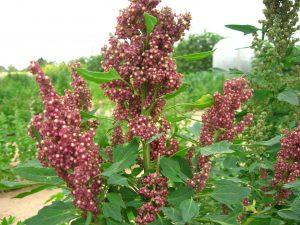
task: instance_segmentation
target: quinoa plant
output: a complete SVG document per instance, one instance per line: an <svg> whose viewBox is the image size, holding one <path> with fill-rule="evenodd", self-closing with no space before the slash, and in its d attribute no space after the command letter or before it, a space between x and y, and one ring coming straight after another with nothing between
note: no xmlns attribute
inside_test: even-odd
<svg viewBox="0 0 300 225"><path fill-rule="evenodd" d="M166 108L166 102L183 91L182 79L183 75L176 71L176 61L172 57L173 46L184 34L189 27L191 18L190 13L177 15L168 7L157 9L160 0L131 0L129 7L121 11L117 21L116 32L109 40L109 44L103 48L103 72L86 70L77 63L70 64L71 80L71 89L59 95L36 61L31 63L30 68L39 86L44 108L44 112L33 117L29 127L29 134L36 142L39 164L35 161L16 167L13 172L31 183L22 182L18 185L38 185L29 193L22 193L20 198L47 188L59 187L64 191L51 198L52 204L41 209L37 215L24 221L25 225L98 224L124 224L150 225L165 224L283 224L283 219L289 224L295 224L299 221L298 212L299 198L291 203L289 208L276 208L280 195L262 190L264 187L249 175L251 168L244 168L251 155L247 150L247 145L240 136L246 127L251 126L253 115L240 109L252 97L253 92L244 76L226 81L223 86L223 92L216 92L213 96L205 95L193 103L180 103L178 107L185 106L186 110L199 112L199 108L203 110L201 120L195 119L188 114L179 115L174 107ZM284 186L282 182L290 185L300 174L292 170L298 166L299 134L297 129L282 139L282 149L278 156L278 163L275 168L276 175L271 184L279 190L294 188L294 186ZM85 80L99 84L104 93L115 105L112 117L98 115L93 107L89 90ZM112 132L109 143L104 144L94 136L97 129L105 120L112 120L113 127L108 129L107 133ZM279 140L255 144L259 146L278 144ZM261 180L268 178L268 171L261 170ZM288 174L280 178L281 171L288 167ZM264 194L267 200L278 198L270 202L260 201Z"/></svg>

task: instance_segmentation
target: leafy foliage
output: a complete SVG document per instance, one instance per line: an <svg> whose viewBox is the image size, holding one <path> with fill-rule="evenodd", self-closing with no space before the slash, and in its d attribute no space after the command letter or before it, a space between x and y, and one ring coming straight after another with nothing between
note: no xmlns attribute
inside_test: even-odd
<svg viewBox="0 0 300 225"><path fill-rule="evenodd" d="M208 32L204 32L203 34L195 35L197 34L191 35L186 39L182 41L175 47L174 52L174 56L176 60L179 72L186 74L191 73L196 73L202 71L209 70L212 66L212 51L215 45L218 41L222 39L222 37L216 34ZM196 58L200 60L199 55L204 58L201 60L194 61L187 60L182 56L191 54L195 53ZM204 52L201 54L196 54L199 52ZM192 58L189 55L188 58ZM208 57L205 60L204 57Z"/></svg>

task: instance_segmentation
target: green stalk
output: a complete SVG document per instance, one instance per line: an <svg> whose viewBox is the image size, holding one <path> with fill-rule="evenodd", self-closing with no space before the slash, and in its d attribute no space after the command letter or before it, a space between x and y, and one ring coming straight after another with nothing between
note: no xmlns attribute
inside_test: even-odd
<svg viewBox="0 0 300 225"><path fill-rule="evenodd" d="M144 168L145 172L149 170L150 168L150 153L149 144L147 144L143 142L143 152Z"/></svg>

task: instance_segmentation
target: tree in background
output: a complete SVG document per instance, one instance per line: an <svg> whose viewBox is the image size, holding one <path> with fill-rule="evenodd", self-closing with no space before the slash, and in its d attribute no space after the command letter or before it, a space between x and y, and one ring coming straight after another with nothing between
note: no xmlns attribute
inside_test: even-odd
<svg viewBox="0 0 300 225"><path fill-rule="evenodd" d="M7 71L5 67L4 66L0 66L0 72L6 72Z"/></svg>
<svg viewBox="0 0 300 225"><path fill-rule="evenodd" d="M180 55L184 55L194 53L208 51L212 50L216 43L222 39L220 35L205 31L203 34L195 34L191 35L186 39L182 40L175 49L174 52L174 56ZM184 59L177 59L178 72L183 73L191 73L208 70L212 67L212 57L209 57L203 60L198 60L194 62L188 61Z"/></svg>

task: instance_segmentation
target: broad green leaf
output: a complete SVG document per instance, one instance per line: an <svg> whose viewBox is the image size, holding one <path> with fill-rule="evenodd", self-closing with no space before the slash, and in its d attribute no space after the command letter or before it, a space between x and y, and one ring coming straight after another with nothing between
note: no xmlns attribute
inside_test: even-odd
<svg viewBox="0 0 300 225"><path fill-rule="evenodd" d="M148 224L151 225L172 225L172 223L170 221L160 217L159 215L158 218L153 222Z"/></svg>
<svg viewBox="0 0 300 225"><path fill-rule="evenodd" d="M271 219L271 218L258 217L254 215L255 216L252 216L248 218L247 219L244 223L244 224L255 225L270 225Z"/></svg>
<svg viewBox="0 0 300 225"><path fill-rule="evenodd" d="M213 96L212 96L209 94L205 95L204 95L199 99L198 99L194 105L194 107L200 109L204 109L210 107L214 104L214 100Z"/></svg>
<svg viewBox="0 0 300 225"><path fill-rule="evenodd" d="M126 208L125 204L120 193L108 193L107 195L107 199L108 199L110 203L115 204L118 206L120 206L122 208Z"/></svg>
<svg viewBox="0 0 300 225"><path fill-rule="evenodd" d="M173 98L180 94L181 93L185 91L189 88L190 85L188 84L182 84L181 87L174 92L167 94L164 96L164 99L168 100Z"/></svg>
<svg viewBox="0 0 300 225"><path fill-rule="evenodd" d="M54 225L63 224L68 222L78 217L78 215L74 214L77 212L76 211L72 203L70 202L66 203L66 202L57 201L59 202L54 202L49 206L47 206L41 209L36 216L34 216L24 221L26 225Z"/></svg>
<svg viewBox="0 0 300 225"><path fill-rule="evenodd" d="M169 207L165 207L163 208L162 209L162 210L166 217L175 222L183 223L183 219L181 215L180 211L174 208Z"/></svg>
<svg viewBox="0 0 300 225"><path fill-rule="evenodd" d="M50 187L52 187L52 185L45 184L47 185L42 185L35 188L29 191L21 193L14 197L15 198L23 198L27 196L31 195L46 189Z"/></svg>
<svg viewBox="0 0 300 225"><path fill-rule="evenodd" d="M112 174L108 179L108 181L107 181L109 185L116 185L125 186L129 186L127 178L122 176L118 174Z"/></svg>
<svg viewBox="0 0 300 225"><path fill-rule="evenodd" d="M121 211L121 207L117 205L110 202L109 203L105 202L104 204L103 202L102 211L105 218L111 218L120 222L122 221Z"/></svg>
<svg viewBox="0 0 300 225"><path fill-rule="evenodd" d="M82 123L83 123L91 119L98 119L95 115L84 111L81 111L80 114L82 119Z"/></svg>
<svg viewBox="0 0 300 225"><path fill-rule="evenodd" d="M210 51L196 53L184 55L176 56L172 57L175 59L182 59L192 61L201 60L212 56L214 51L214 50Z"/></svg>
<svg viewBox="0 0 300 225"><path fill-rule="evenodd" d="M228 216L220 215L214 216L216 215L208 215L210 216L206 216L203 218L208 218L209 220L210 221L216 224L225 225L238 225L238 223L236 221L236 217L233 218L234 222L231 222L232 218Z"/></svg>
<svg viewBox="0 0 300 225"><path fill-rule="evenodd" d="M201 154L202 155L206 156L218 154L232 153L235 152L231 149L230 148L231 144L227 141L221 141L206 147L201 147L203 148L198 147L196 148L196 152Z"/></svg>
<svg viewBox="0 0 300 225"><path fill-rule="evenodd" d="M179 207L180 208L182 217L184 222L189 222L195 217L199 214L199 207L194 201L191 197L190 199L185 200L182 202L181 203Z"/></svg>
<svg viewBox="0 0 300 225"><path fill-rule="evenodd" d="M109 225L129 225L131 224L121 221L123 222L112 220L114 219L107 218L106 220L106 224Z"/></svg>
<svg viewBox="0 0 300 225"><path fill-rule="evenodd" d="M189 129L193 135L194 137L199 138L202 125L200 122L196 122L190 127L189 128Z"/></svg>
<svg viewBox="0 0 300 225"><path fill-rule="evenodd" d="M146 12L144 13L144 17L146 28L147 34L150 35L154 28L157 24L158 23L158 19L150 14Z"/></svg>
<svg viewBox="0 0 300 225"><path fill-rule="evenodd" d="M132 142L126 145L122 145L116 146L113 150L113 159L114 163L107 169L101 174L105 176L110 176L123 170L126 168L128 168L135 163L139 146L139 145L136 141L132 141Z"/></svg>
<svg viewBox="0 0 300 225"><path fill-rule="evenodd" d="M277 213L281 218L291 220L300 221L300 214L291 209L282 209L277 212Z"/></svg>
<svg viewBox="0 0 300 225"><path fill-rule="evenodd" d="M255 100L260 101L268 100L273 94L273 91L271 90L254 90L253 97Z"/></svg>
<svg viewBox="0 0 300 225"><path fill-rule="evenodd" d="M28 167L17 167L12 170L14 174L19 176L27 180L42 183L47 184L58 185L63 183L61 179L57 176L56 172L51 168L46 168Z"/></svg>
<svg viewBox="0 0 300 225"><path fill-rule="evenodd" d="M282 137L281 135L278 135L273 138L267 141L263 141L256 143L259 145L268 146L272 146L280 143L280 141Z"/></svg>
<svg viewBox="0 0 300 225"><path fill-rule="evenodd" d="M77 68L76 70L78 74L88 81L90 81L94 82L98 84L102 84L108 82L109 82L116 80L121 79L120 75L118 73L115 69L111 69L107 72L97 72L89 71L85 69L81 68Z"/></svg>
<svg viewBox="0 0 300 225"><path fill-rule="evenodd" d="M77 219L72 221L70 225L85 225L86 220L84 218L80 217L81 218L77 218Z"/></svg>
<svg viewBox="0 0 300 225"><path fill-rule="evenodd" d="M194 192L194 189L190 187L181 187L170 193L168 197L168 202L173 205L176 206L177 206L182 202L185 200L189 199L193 196Z"/></svg>
<svg viewBox="0 0 300 225"><path fill-rule="evenodd" d="M250 194L250 189L246 187L242 187L238 184L234 182L226 180L221 180L216 183L216 186L213 192L211 193L211 197L215 199L216 201L229 205L242 202L242 200Z"/></svg>
<svg viewBox="0 0 300 225"><path fill-rule="evenodd" d="M22 188L33 185L32 183L24 182L7 181L3 180L4 181L0 181L0 190L3 191L13 190Z"/></svg>
<svg viewBox="0 0 300 225"><path fill-rule="evenodd" d="M281 101L289 103L293 105L297 106L299 105L299 101L297 93L295 90L288 90L281 92L277 97L277 98L280 102Z"/></svg>
<svg viewBox="0 0 300 225"><path fill-rule="evenodd" d="M239 31L244 33L244 35L245 35L257 32L259 29L256 27L251 25L247 25L233 24L228 24L230 25L225 25L225 27L226 27L233 30Z"/></svg>
<svg viewBox="0 0 300 225"><path fill-rule="evenodd" d="M169 178L170 181L177 182L182 182L188 179L188 177L183 173L182 172L180 168L180 164L175 160L170 158L164 157L160 160L160 165L162 172L162 174L168 178Z"/></svg>
<svg viewBox="0 0 300 225"><path fill-rule="evenodd" d="M149 144L157 139L158 139L164 135L166 133L162 132L158 134L151 137L146 143L147 144Z"/></svg>
<svg viewBox="0 0 300 225"><path fill-rule="evenodd" d="M270 222L270 225L283 225L286 223L283 221L278 219L272 218Z"/></svg>
<svg viewBox="0 0 300 225"><path fill-rule="evenodd" d="M300 180L298 180L296 181L284 184L284 186L283 184L284 188L299 188L300 186Z"/></svg>

